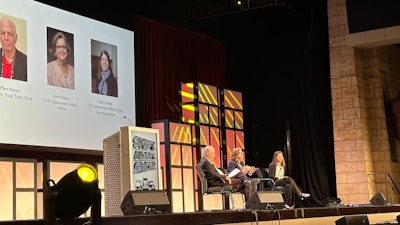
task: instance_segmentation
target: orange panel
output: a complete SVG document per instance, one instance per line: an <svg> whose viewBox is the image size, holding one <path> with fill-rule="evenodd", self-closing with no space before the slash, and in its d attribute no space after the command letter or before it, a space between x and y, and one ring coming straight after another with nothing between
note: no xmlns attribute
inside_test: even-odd
<svg viewBox="0 0 400 225"><path fill-rule="evenodd" d="M218 89L214 86L198 83L198 98L199 102L214 105L219 105L218 99Z"/></svg>
<svg viewBox="0 0 400 225"><path fill-rule="evenodd" d="M240 92L224 89L224 105L226 108L230 108L234 109L243 110L242 97L242 93Z"/></svg>
<svg viewBox="0 0 400 225"><path fill-rule="evenodd" d="M236 111L234 112L235 122L235 128L238 129L242 130L244 129L243 124L243 112L241 111Z"/></svg>
<svg viewBox="0 0 400 225"><path fill-rule="evenodd" d="M219 108L217 107L210 106L209 109L209 124L212 125L216 126L220 125L219 120L220 122L219 117Z"/></svg>
<svg viewBox="0 0 400 225"><path fill-rule="evenodd" d="M209 124L209 117L208 106L204 104L199 104L199 122L202 124Z"/></svg>
<svg viewBox="0 0 400 225"><path fill-rule="evenodd" d="M225 127L230 128L234 128L234 117L233 110L227 109L225 109Z"/></svg>
<svg viewBox="0 0 400 225"><path fill-rule="evenodd" d="M200 126L200 144L203 145L208 145L210 142L210 133L209 126Z"/></svg>
<svg viewBox="0 0 400 225"><path fill-rule="evenodd" d="M190 144L191 142L191 132L190 125L186 124L176 123L172 123L172 122L168 125L170 125L170 136L171 134L170 141L173 142L177 142L186 144Z"/></svg>

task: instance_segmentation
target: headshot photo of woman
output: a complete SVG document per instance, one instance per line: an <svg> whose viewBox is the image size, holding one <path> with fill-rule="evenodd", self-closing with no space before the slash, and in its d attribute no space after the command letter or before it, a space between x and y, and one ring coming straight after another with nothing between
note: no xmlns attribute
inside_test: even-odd
<svg viewBox="0 0 400 225"><path fill-rule="evenodd" d="M70 59L72 51L69 41L64 33L60 31L56 31L52 37L49 46L49 55L47 67L47 84L49 85L71 89L75 89L74 68L70 63L71 59ZM48 28L48 35L53 31Z"/></svg>
<svg viewBox="0 0 400 225"><path fill-rule="evenodd" d="M92 90L93 92L98 94L116 97L118 97L118 92L117 77L112 68L112 61L110 57L110 54L105 50L104 50L100 52L100 53L98 61L98 66L96 76L93 78L95 79L94 86Z"/></svg>

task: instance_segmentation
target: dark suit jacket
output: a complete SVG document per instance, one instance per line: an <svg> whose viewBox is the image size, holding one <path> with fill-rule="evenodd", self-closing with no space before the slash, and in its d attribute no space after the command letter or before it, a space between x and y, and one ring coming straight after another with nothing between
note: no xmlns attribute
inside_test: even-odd
<svg viewBox="0 0 400 225"><path fill-rule="evenodd" d="M239 166L237 161L233 159L231 159L228 163L227 168L228 172L232 172L235 168L238 168L239 170Z"/></svg>
<svg viewBox="0 0 400 225"><path fill-rule="evenodd" d="M274 165L270 164L268 168L268 176L273 179L276 180L279 178L275 177L275 175L276 165ZM287 176L287 171L285 166L284 169L284 175Z"/></svg>
<svg viewBox="0 0 400 225"><path fill-rule="evenodd" d="M203 157L202 157L198 163L205 173L206 177L211 177L211 178L206 180L208 180L208 185L211 186L220 186L224 185L226 175L221 175L217 170L215 167L207 158Z"/></svg>
<svg viewBox="0 0 400 225"><path fill-rule="evenodd" d="M27 56L23 53L18 50L16 50L16 53L14 66L13 71L14 69L13 79L24 81L27 81ZM0 63L0 72L2 69L2 63ZM2 48L0 49L1 53L3 51Z"/></svg>

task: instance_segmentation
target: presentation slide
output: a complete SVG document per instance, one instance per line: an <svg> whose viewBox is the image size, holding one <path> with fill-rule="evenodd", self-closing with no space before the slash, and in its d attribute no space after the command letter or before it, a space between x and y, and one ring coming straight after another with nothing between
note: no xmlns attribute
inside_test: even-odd
<svg viewBox="0 0 400 225"><path fill-rule="evenodd" d="M103 151L103 139L114 133L119 131L121 126L135 125L135 101L134 32L69 12L31 0L0 0L0 36L2 61L0 65L1 69L0 86L0 143L4 144L38 146Z"/></svg>

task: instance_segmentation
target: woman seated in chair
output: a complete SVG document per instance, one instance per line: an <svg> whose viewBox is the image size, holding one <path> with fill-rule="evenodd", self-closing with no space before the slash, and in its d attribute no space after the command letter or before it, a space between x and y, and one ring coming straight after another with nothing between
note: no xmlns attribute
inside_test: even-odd
<svg viewBox="0 0 400 225"><path fill-rule="evenodd" d="M275 151L273 155L272 162L270 163L268 168L269 172L269 177L272 178L277 186L284 186L284 196L285 208L294 208L295 199L296 195L302 199L310 197L310 193L303 193L301 189L294 180L294 179L289 176L287 176L285 160L282 151Z"/></svg>
<svg viewBox="0 0 400 225"><path fill-rule="evenodd" d="M239 147L232 149L231 160L228 162L227 169L229 173L236 169L240 170L241 172L236 176L241 176L245 177L245 179L249 186L251 186L251 190L246 190L250 193L247 194L250 196L258 190L258 183L261 181L257 178L250 178L255 172L256 168L245 164L244 154L243 150Z"/></svg>
<svg viewBox="0 0 400 225"><path fill-rule="evenodd" d="M215 148L210 145L203 148L203 155L198 164L204 171L207 177L211 177L214 179L208 179L208 186L222 186L224 183L224 181L232 185L234 191L239 191L245 195L246 201L250 197L250 193L247 191L248 187L251 182L247 181L246 175L240 176L236 175L232 177L230 177L220 169L215 166L213 162L213 159L215 155Z"/></svg>

